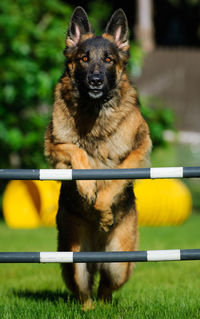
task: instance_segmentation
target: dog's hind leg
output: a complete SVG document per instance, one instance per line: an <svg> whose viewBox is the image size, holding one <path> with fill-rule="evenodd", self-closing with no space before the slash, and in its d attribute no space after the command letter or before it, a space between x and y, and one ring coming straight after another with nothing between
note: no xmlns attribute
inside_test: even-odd
<svg viewBox="0 0 200 319"><path fill-rule="evenodd" d="M60 206L57 216L58 236L58 251L70 251L77 252L89 249L89 245L87 237L87 227L81 224L81 219L75 216L66 213L65 209ZM75 263L71 264L65 263L61 264L62 271L62 275L66 285L71 291L80 301L82 303L83 309L92 309L93 305L92 306L91 296L93 280L94 271L95 271L94 267L91 267L85 263ZM64 198L61 197L61 203ZM62 194L65 194L64 189L63 192Z"/></svg>
<svg viewBox="0 0 200 319"><path fill-rule="evenodd" d="M100 281L98 293L98 297L103 300L108 302L112 300L112 292L119 289L122 285L126 283L130 276L132 272L134 264L131 262L124 262L120 263L106 263L102 264L100 272ZM136 212L132 207L129 212L123 219L119 225L111 232L110 237L107 242L105 249L107 251L133 251L137 249L137 240L138 242L137 233L137 219Z"/></svg>
<svg viewBox="0 0 200 319"><path fill-rule="evenodd" d="M92 288L93 280L93 275L92 273L88 271L88 268L86 263L82 263L78 264L79 263L75 264L63 264L61 265L63 278L67 286L74 294L80 301L82 305L82 309L85 310L93 309L94 308L93 303L91 297Z"/></svg>

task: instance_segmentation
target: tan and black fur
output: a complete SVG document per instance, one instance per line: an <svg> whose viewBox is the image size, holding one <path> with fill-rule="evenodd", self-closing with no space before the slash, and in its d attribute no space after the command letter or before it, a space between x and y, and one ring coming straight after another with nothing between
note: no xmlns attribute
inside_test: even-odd
<svg viewBox="0 0 200 319"><path fill-rule="evenodd" d="M123 10L119 9L112 16L103 35L96 37L92 30L85 12L81 7L77 7L71 19L64 53L66 57L66 68L55 90L55 100L52 118L47 130L45 138L45 153L56 168L90 169L115 168L136 168L144 166L151 148L151 142L147 125L140 113L136 91L130 84L126 74L126 67L129 49L127 20ZM129 251L136 250L138 241L137 228L137 215L134 196L131 182L126 180L114 180L110 181L78 181L62 182L57 219L58 235L58 251ZM133 263L103 263L101 264L62 264L62 271L64 280L69 289L79 298L85 308L91 308L91 293L94 275L96 271L100 271L100 279L98 297L106 301L111 300L113 291L120 288L129 278L133 268Z"/></svg>

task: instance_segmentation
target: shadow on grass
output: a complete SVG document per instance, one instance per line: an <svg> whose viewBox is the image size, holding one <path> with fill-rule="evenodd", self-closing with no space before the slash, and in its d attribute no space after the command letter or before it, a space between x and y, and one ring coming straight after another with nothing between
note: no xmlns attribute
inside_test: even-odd
<svg viewBox="0 0 200 319"><path fill-rule="evenodd" d="M75 296L69 292L65 291L66 292L60 291L54 291L45 289L45 290L34 291L26 289L27 290L11 290L11 292L15 297L29 299L35 301L49 301L53 303L55 303L59 301L57 300L61 300L67 303L75 303L79 304L79 302ZM120 298L119 296L115 296L111 302L108 302L108 305L117 306L120 304ZM105 303L98 299L96 295L93 295L92 298L95 302L100 302L98 303L103 304Z"/></svg>
<svg viewBox="0 0 200 319"><path fill-rule="evenodd" d="M49 301L53 303L55 303L59 301L57 300L62 300L65 302L69 302L78 303L77 299L71 294L68 292L57 291L47 290L34 291L30 290L26 289L28 290L13 290L11 291L13 295L19 298L23 298L30 299L36 301Z"/></svg>

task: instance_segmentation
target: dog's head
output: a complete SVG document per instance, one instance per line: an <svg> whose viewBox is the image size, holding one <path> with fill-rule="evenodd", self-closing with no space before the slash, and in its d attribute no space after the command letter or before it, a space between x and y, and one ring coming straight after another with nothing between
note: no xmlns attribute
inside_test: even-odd
<svg viewBox="0 0 200 319"><path fill-rule="evenodd" d="M86 13L81 7L77 7L72 16L66 40L66 46L64 53L67 58L67 65L70 76L75 85L81 93L81 95L94 100L105 98L119 83L125 68L128 58L129 43L128 42L128 25L126 16L122 9L117 10L112 16L106 27L105 32L100 36L96 36L93 32Z"/></svg>

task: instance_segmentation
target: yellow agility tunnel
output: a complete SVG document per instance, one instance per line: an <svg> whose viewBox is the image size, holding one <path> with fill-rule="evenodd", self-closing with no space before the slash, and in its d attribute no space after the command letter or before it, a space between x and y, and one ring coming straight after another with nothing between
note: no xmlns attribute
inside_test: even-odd
<svg viewBox="0 0 200 319"><path fill-rule="evenodd" d="M58 207L58 202L60 187L60 183L56 181L43 181L15 180L9 182L4 193L3 200L3 212L4 218L8 226L14 228L34 228L42 225L45 226L55 226L55 219ZM173 179L157 179L153 180L149 179L147 180L137 180L134 184L139 221L139 225L144 226L159 226L178 225L184 222L190 215L192 208L192 200L190 192L182 181Z"/></svg>
<svg viewBox="0 0 200 319"><path fill-rule="evenodd" d="M191 194L189 190L185 184L181 181L176 179L160 179L152 180L154 179L148 180L138 180L135 184L135 193L137 200L137 206L139 221L139 225L144 226L164 226L177 225L181 224L190 216L192 209L192 199Z"/></svg>
<svg viewBox="0 0 200 319"><path fill-rule="evenodd" d="M55 219L58 207L58 202L60 186L60 182L50 181L42 181L18 180L14 180L9 182L4 193L3 200L3 212L4 218L8 226L12 228L34 228L42 225L47 226L55 226Z"/></svg>

